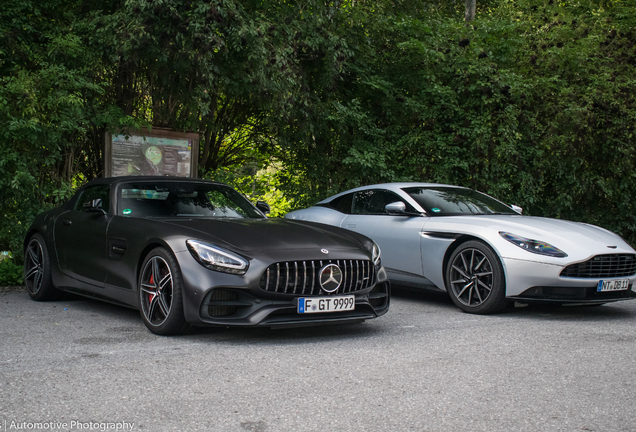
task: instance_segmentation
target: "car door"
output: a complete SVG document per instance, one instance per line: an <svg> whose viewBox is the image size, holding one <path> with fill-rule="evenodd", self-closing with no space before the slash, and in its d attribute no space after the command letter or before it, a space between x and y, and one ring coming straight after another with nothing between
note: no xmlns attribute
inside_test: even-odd
<svg viewBox="0 0 636 432"><path fill-rule="evenodd" d="M106 238L107 228L112 216L109 212L110 208L110 185L95 185L84 190L78 198L74 208L62 214L57 218L54 229L55 243L60 270L69 276L84 283L104 287L107 271L108 260ZM102 208L106 213L99 211L92 210L84 205L96 199L101 199Z"/></svg>
<svg viewBox="0 0 636 432"><path fill-rule="evenodd" d="M350 214L343 219L341 227L361 233L373 239L381 248L383 265L390 273L406 273L422 277L422 268L420 244L421 232L427 218L421 216L389 215L385 209L386 205L395 202L403 202L406 206L407 211L416 213L415 209L407 202L394 192L381 189L371 189L356 192L354 196Z"/></svg>

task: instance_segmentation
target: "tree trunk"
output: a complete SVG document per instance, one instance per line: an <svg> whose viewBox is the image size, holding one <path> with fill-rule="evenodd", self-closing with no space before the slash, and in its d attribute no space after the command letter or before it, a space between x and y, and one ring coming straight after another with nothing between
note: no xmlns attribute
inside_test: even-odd
<svg viewBox="0 0 636 432"><path fill-rule="evenodd" d="M465 21L468 22L472 21L475 17L476 4L476 0L465 0Z"/></svg>

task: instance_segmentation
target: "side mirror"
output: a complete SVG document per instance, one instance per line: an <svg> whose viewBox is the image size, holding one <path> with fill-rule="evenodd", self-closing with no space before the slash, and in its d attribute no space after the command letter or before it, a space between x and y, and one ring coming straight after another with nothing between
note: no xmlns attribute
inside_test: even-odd
<svg viewBox="0 0 636 432"><path fill-rule="evenodd" d="M265 214L269 214L271 210L270 211L270 207L266 202L262 201L257 201L256 206L256 208Z"/></svg>
<svg viewBox="0 0 636 432"><path fill-rule="evenodd" d="M91 212L99 212L105 215L108 213L103 209L102 199L94 199L84 203L82 207L83 207L84 211Z"/></svg>
<svg viewBox="0 0 636 432"><path fill-rule="evenodd" d="M520 214L522 214L523 210L521 207L515 205L511 205L512 210Z"/></svg>
<svg viewBox="0 0 636 432"><path fill-rule="evenodd" d="M391 215L402 215L406 212L406 207L405 203L401 202L392 202L394 203L387 204L385 207L386 212Z"/></svg>

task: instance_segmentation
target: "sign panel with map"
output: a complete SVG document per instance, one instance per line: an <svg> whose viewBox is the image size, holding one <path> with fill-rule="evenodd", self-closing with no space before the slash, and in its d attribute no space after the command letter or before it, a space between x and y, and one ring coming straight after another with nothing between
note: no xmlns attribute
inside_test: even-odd
<svg viewBox="0 0 636 432"><path fill-rule="evenodd" d="M154 127L152 132L146 131L138 131L121 134L108 135L106 145L106 177L114 177L135 175L196 177L196 155L198 155L198 134L192 133L182 133L166 130L158 130Z"/></svg>

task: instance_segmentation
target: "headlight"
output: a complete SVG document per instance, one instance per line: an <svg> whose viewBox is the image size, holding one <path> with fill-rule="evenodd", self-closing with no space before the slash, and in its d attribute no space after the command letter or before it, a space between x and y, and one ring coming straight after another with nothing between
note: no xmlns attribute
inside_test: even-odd
<svg viewBox="0 0 636 432"><path fill-rule="evenodd" d="M560 258L569 256L566 253L555 247L543 241L530 239L507 232L498 232L502 237L517 246L532 253Z"/></svg>
<svg viewBox="0 0 636 432"><path fill-rule="evenodd" d="M247 260L238 255L218 247L195 240L187 240L186 243L189 250L193 257L202 265L212 270L239 275L245 274L249 266L249 264Z"/></svg>
<svg viewBox="0 0 636 432"><path fill-rule="evenodd" d="M381 255L381 251L378 245L374 242L373 241L372 254L372 260L374 264L374 265L378 266L380 263Z"/></svg>

